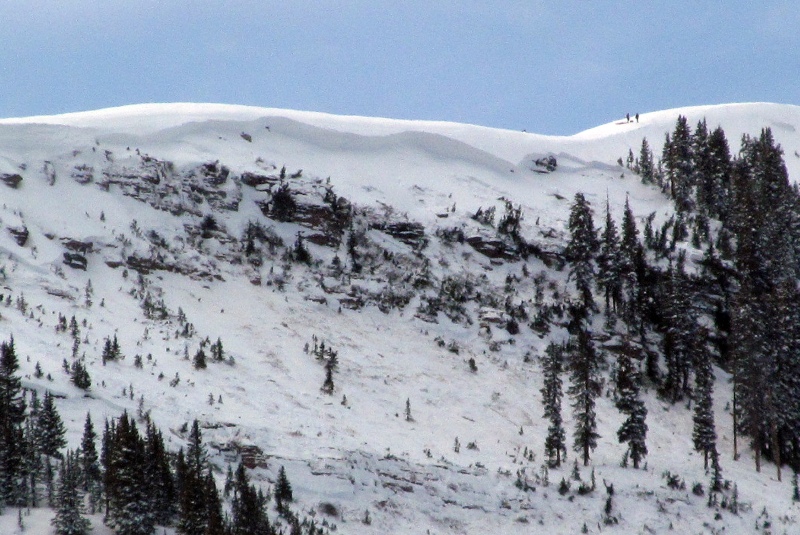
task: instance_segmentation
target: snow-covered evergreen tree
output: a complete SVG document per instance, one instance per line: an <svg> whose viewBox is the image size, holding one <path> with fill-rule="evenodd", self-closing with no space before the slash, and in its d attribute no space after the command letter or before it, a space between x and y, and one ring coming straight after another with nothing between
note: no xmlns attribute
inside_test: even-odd
<svg viewBox="0 0 800 535"><path fill-rule="evenodd" d="M635 357L635 348L628 337L624 337L621 349L617 360L616 375L615 380L617 393L616 408L627 417L617 432L618 440L622 443L628 443L627 457L633 462L633 468L638 469L642 460L647 454L646 438L648 427L646 423L647 410L640 395L641 376L634 361L642 360Z"/></svg>
<svg viewBox="0 0 800 535"><path fill-rule="evenodd" d="M254 533L271 533L271 528L264 504L254 486L251 484L244 465L240 463L236 471L234 485L234 495L231 505L231 532L235 535L248 535Z"/></svg>
<svg viewBox="0 0 800 535"><path fill-rule="evenodd" d="M614 318L622 299L622 258L620 250L619 236L616 225L612 217L609 203L607 198L605 223L600 242L600 250L597 256L597 286L603 292L605 300L605 310L609 321Z"/></svg>
<svg viewBox="0 0 800 535"><path fill-rule="evenodd" d="M664 164L666 179L668 183L670 196L674 200L676 208L679 212L687 212L693 208L693 192L694 165L692 145L692 134L686 117L679 115L671 137L667 138L663 150L662 160Z"/></svg>
<svg viewBox="0 0 800 535"><path fill-rule="evenodd" d="M202 441L202 437L197 420L194 420L190 433L186 455L186 468L183 478L181 492L179 499L180 505L178 528L179 533L187 535L202 534L208 525L208 517L207 502L205 498L206 483L205 477L207 462L205 447Z"/></svg>
<svg viewBox="0 0 800 535"><path fill-rule="evenodd" d="M66 446L65 433L66 431L62 420L55 405L53 395L46 390L41 410L38 415L37 424L41 451L43 454L51 457L60 458L60 450Z"/></svg>
<svg viewBox="0 0 800 535"><path fill-rule="evenodd" d="M676 266L670 265L665 281L663 313L665 328L664 338L662 347L666 366L666 374L661 393L671 402L675 403L691 393L690 378L694 356L698 342L696 312L688 276L685 270L685 256L681 250Z"/></svg>
<svg viewBox="0 0 800 535"><path fill-rule="evenodd" d="M19 366L13 337L0 343L0 498L4 504L22 506L26 505L27 493L27 479L25 471L26 452L24 431L26 405L20 377L17 375Z"/></svg>
<svg viewBox="0 0 800 535"><path fill-rule="evenodd" d="M115 530L118 535L150 535L154 532L155 518L150 499L147 475L142 468L145 464L145 454L143 441L134 422L128 417L127 413L123 413L114 426L108 428L108 432L104 434L103 452L106 470L105 479L105 489L108 505L107 524Z"/></svg>
<svg viewBox="0 0 800 535"><path fill-rule="evenodd" d="M587 313L595 308L592 292L595 271L593 260L598 247L597 235L594 227L591 206L582 193L577 193L571 208L568 226L570 234L570 239L564 252L570 263L570 278L574 282L582 308Z"/></svg>
<svg viewBox="0 0 800 535"><path fill-rule="evenodd" d="M652 151L646 138L643 138L640 150L638 162L639 162L639 174L643 184L653 184L655 181L655 171Z"/></svg>
<svg viewBox="0 0 800 535"><path fill-rule="evenodd" d="M56 513L51 523L55 529L56 535L87 535L91 528L89 520L83 516L84 510L82 493L80 489L80 473L78 457L76 453L68 452L61 464L56 492Z"/></svg>
<svg viewBox="0 0 800 535"><path fill-rule="evenodd" d="M575 424L573 449L577 452L581 453L584 465L588 465L590 458L590 453L597 447L597 439L601 437L597 431L596 408L596 399L601 393L599 374L599 358L594 348L590 333L583 320L579 319L574 322L574 334L569 347L569 367L571 384L568 393L572 400L573 416ZM581 317L582 312L573 312L573 319Z"/></svg>
<svg viewBox="0 0 800 535"><path fill-rule="evenodd" d="M280 511L290 503L293 501L293 492L292 487L288 479L284 466L281 466L275 486L274 493L275 498L278 509Z"/></svg>
<svg viewBox="0 0 800 535"><path fill-rule="evenodd" d="M173 477L170 464L170 457L165 447L162 434L152 422L148 421L146 427L144 439L145 445L146 464L143 469L147 473L150 489L151 507L157 523L163 525L171 524L176 511L175 505L177 501Z"/></svg>
<svg viewBox="0 0 800 535"><path fill-rule="evenodd" d="M708 468L709 455L716 450L716 443L717 439L713 407L713 393L714 377L711 360L707 354L697 355L694 367L695 371L695 385L693 395L695 403L693 413L693 431L692 436L695 450L704 454L704 468Z"/></svg>
<svg viewBox="0 0 800 535"><path fill-rule="evenodd" d="M89 494L90 512L92 513L99 507L102 484L98 452L97 454L96 440L97 436L89 413L87 412L81 444L79 459L81 468L82 490Z"/></svg>
<svg viewBox="0 0 800 535"><path fill-rule="evenodd" d="M566 458L566 439L561 412L561 402L563 394L561 374L563 370L563 346L551 342L546 349L542 361L542 369L543 385L541 392L544 409L544 417L549 420L548 432L545 441L545 454L549 466L558 467Z"/></svg>

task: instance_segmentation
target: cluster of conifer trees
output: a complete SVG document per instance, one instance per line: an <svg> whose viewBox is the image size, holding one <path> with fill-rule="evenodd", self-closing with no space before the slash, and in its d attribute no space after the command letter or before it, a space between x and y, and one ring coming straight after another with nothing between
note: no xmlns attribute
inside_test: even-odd
<svg viewBox="0 0 800 535"><path fill-rule="evenodd" d="M732 156L722 127L710 132L704 119L693 132L682 115L664 144L660 160L656 164L648 141L644 138L638 159L630 151L627 164L645 183L656 184L675 202L676 214L656 229L654 214L646 219L642 238L627 200L620 233L607 205L603 228L595 230L592 207L581 193L575 196L569 220L570 240L564 252L574 293L561 308L567 312L568 341L549 346L543 357L544 385L542 392L545 415L550 424L544 450L551 465L563 463L568 448L561 415L562 373L568 370L575 425L573 446L587 464L597 442L595 399L600 393L599 365L609 354L614 356L612 379L616 406L627 418L616 434L628 447L624 463L630 459L636 468L646 455L646 410L640 398L641 387L653 388L668 402L688 401L694 416L693 440L707 467L711 461L717 479L720 471L713 408L714 364L733 374L734 402L731 411L736 453L742 435L750 438L759 471L763 455L780 465L800 466L800 289L800 193L789 181L782 150L766 127L757 138L744 135L738 155ZM593 343L603 335L608 351L596 352ZM702 260L687 261L687 251L702 250Z"/></svg>
<svg viewBox="0 0 800 535"><path fill-rule="evenodd" d="M161 431L147 418L140 425L126 413L111 421L106 421L98 454L97 437L91 417L87 414L80 448L65 452L65 430L51 394L46 392L41 402L35 390L25 391L18 376L19 365L13 338L0 344L0 505L16 507L52 507L56 511L52 523L58 535L81 535L89 533L91 526L85 514L103 513L105 523L120 535L152 535L156 525L176 527L178 533L186 535L270 535L285 532L268 517L269 497L252 484L241 462L235 472L229 467L223 492L219 493L197 420L188 431L188 446L175 453L166 449ZM326 531L312 520L301 519L291 510L292 488L282 466L273 491L277 510L292 535L322 535Z"/></svg>

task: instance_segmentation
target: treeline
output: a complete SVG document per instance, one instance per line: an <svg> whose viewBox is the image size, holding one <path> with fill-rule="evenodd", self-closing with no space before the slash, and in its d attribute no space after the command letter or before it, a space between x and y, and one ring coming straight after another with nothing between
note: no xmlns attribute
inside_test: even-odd
<svg viewBox="0 0 800 535"><path fill-rule="evenodd" d="M551 422L544 451L553 466L562 463L567 449L561 414L562 372L569 372L569 394L575 417L573 446L587 464L598 439L594 401L601 392L600 366L608 355L613 356L612 389L617 408L627 417L617 435L628 447L624 461L638 465L646 455L646 411L639 397L639 388L653 388L668 402L688 401L694 413L693 442L718 481L720 468L713 409L714 363L732 374L734 385L732 417L736 456L742 435L750 439L759 471L764 456L780 466L788 462L795 471L800 467L800 316L800 198L797 187L790 185L782 150L766 127L757 138L743 136L738 154L732 155L722 127L709 132L705 119L692 131L682 115L666 139L657 163L645 138L637 159L630 151L627 164L644 182L657 185L675 202L676 214L658 228L654 214L646 218L642 237L627 200L621 225L617 225L606 202L603 224L596 230L593 209L582 193L575 196L569 219L570 240L565 249L572 294L556 306L552 319L562 318L570 336L564 343L551 345L542 359L545 382L542 392L546 418ZM701 260L689 261L686 253L696 248L703 252ZM601 337L608 351L597 351L593 345Z"/></svg>
<svg viewBox="0 0 800 535"><path fill-rule="evenodd" d="M157 525L175 527L178 533L188 535L321 535L327 531L312 520L302 519L290 508L293 498L291 485L282 466L273 491L266 494L251 483L245 467L240 463L235 471L229 466L223 490L219 491L197 420L188 430L188 446L175 453L166 449L161 431L146 417L139 423L126 413L106 423L100 441L88 413L80 447L66 452L65 430L51 394L47 392L40 402L37 392L24 390L18 375L19 366L13 338L0 344L0 499L3 507L29 508L47 506L56 510L52 523L58 535L80 535L89 533L90 527L86 514L103 513L104 523L120 535L152 535ZM271 519L268 514L272 500L281 520Z"/></svg>

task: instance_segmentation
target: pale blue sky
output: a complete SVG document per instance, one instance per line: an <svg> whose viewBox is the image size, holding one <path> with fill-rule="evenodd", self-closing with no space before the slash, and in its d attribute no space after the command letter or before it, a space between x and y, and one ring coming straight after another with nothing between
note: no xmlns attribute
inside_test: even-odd
<svg viewBox="0 0 800 535"><path fill-rule="evenodd" d="M570 134L630 114L688 105L754 101L800 104L800 9L795 2L764 0L672 0L668 2L614 0L376 1L278 0L180 1L0 0L0 117L58 113L145 102L220 102L394 118L447 120L552 134Z"/></svg>

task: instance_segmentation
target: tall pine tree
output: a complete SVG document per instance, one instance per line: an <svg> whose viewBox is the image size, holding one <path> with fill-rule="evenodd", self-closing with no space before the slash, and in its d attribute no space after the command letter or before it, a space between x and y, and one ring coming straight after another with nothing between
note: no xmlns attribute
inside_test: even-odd
<svg viewBox="0 0 800 535"><path fill-rule="evenodd" d="M615 315L622 298L622 259L618 231L611 214L609 202L607 198L605 223L600 242L600 249L597 259L597 286L604 293L606 313L610 324Z"/></svg>
<svg viewBox="0 0 800 535"><path fill-rule="evenodd" d="M569 366L571 383L568 392L572 400L573 416L575 424L574 439L574 450L582 454L584 466L589 464L590 454L597 446L597 440L600 436L597 432L596 409L596 398L600 395L601 391L599 376L599 359L595 351L590 333L585 323L580 317L582 313L578 311L573 311L573 337L569 349Z"/></svg>
<svg viewBox="0 0 800 535"><path fill-rule="evenodd" d="M641 375L636 367L634 359L638 361L635 348L628 337L624 337L621 350L618 357L615 380L617 392L616 408L627 417L617 432L618 440L622 443L628 443L627 455L633 463L633 468L638 469L641 461L648 453L646 445L646 436L648 428L646 422L647 410L640 396Z"/></svg>
<svg viewBox="0 0 800 535"><path fill-rule="evenodd" d="M9 341L0 343L0 498L5 505L18 506L26 506L28 482L25 471L25 459L26 455L24 430L26 405L20 378L17 374L19 367L13 337Z"/></svg>
<svg viewBox="0 0 800 535"><path fill-rule="evenodd" d="M83 516L84 510L80 479L79 461L76 453L68 452L61 464L56 493L56 513L51 522L55 529L56 535L87 535L91 528L89 520Z"/></svg>
<svg viewBox="0 0 800 535"><path fill-rule="evenodd" d="M192 423L186 455L186 468L182 484L180 499L180 510L178 526L178 532L185 535L202 535L208 525L208 515L207 502L205 496L206 487L205 474L207 462L205 448L202 442L202 437L197 420Z"/></svg>
<svg viewBox="0 0 800 535"><path fill-rule="evenodd" d="M41 451L43 454L51 457L60 458L60 450L66 446L65 434L66 430L55 405L53 395L46 390L41 411L39 412L37 422Z"/></svg>
<svg viewBox="0 0 800 535"><path fill-rule="evenodd" d="M716 451L716 443L717 439L713 408L713 393L714 377L711 360L705 353L696 358L695 369L695 386L693 395L695 403L693 414L693 431L692 436L695 450L704 454L704 468L708 469L709 456Z"/></svg>
<svg viewBox="0 0 800 535"><path fill-rule="evenodd" d="M643 137L639 155L639 174L643 184L653 184L655 181L655 170L652 151L646 138Z"/></svg>
<svg viewBox="0 0 800 535"><path fill-rule="evenodd" d="M234 494L231 505L231 534L236 535L249 535L259 533L272 533L264 502L255 488L250 482L244 466L240 463L235 473Z"/></svg>
<svg viewBox="0 0 800 535"><path fill-rule="evenodd" d="M144 443L133 420L128 417L127 413L123 413L114 426L110 427L104 435L104 452L106 471L106 491L108 506L107 524L115 530L118 535L150 535L154 532L155 518L152 508L150 482L143 468L146 464Z"/></svg>
<svg viewBox="0 0 800 535"><path fill-rule="evenodd" d="M592 292L592 288L594 281L594 267L593 260L598 247L597 235L594 227L591 206L582 193L576 193L571 210L568 225L570 239L565 250L565 255L571 264L569 278L574 281L577 291L582 310L588 313L595 308Z"/></svg>
<svg viewBox="0 0 800 535"><path fill-rule="evenodd" d="M100 495L102 487L102 483L96 443L97 436L89 413L87 412L81 444L80 453L80 459L82 483L82 490L89 494L90 509L90 513L94 513L100 502Z"/></svg>
<svg viewBox="0 0 800 535"><path fill-rule="evenodd" d="M686 117L679 115L671 137L668 136L663 149L662 160L664 165L666 178L669 188L670 197L674 200L676 208L679 212L687 212L693 208L693 197L692 193L694 173L693 148L693 138Z"/></svg>
<svg viewBox="0 0 800 535"><path fill-rule="evenodd" d="M563 370L563 346L551 342L546 349L542 362L543 385L541 392L544 409L544 417L549 420L548 432L545 442L545 456L550 467L558 467L566 458L566 439L561 412L561 402L563 394L561 374Z"/></svg>

